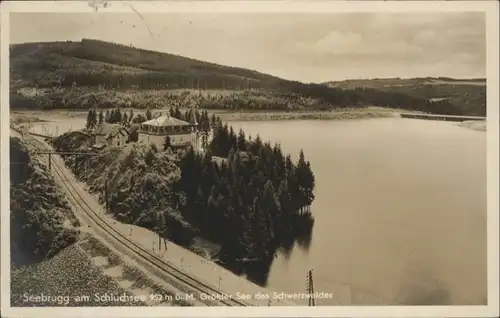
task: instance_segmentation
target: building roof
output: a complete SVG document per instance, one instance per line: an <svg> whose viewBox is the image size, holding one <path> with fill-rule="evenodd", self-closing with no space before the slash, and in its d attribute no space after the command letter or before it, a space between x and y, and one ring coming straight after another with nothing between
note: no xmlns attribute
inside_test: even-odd
<svg viewBox="0 0 500 318"><path fill-rule="evenodd" d="M97 135L103 135L113 137L117 135L120 131L124 131L128 133L128 131L123 127L117 124L110 124L104 123L95 129L94 133Z"/></svg>
<svg viewBox="0 0 500 318"><path fill-rule="evenodd" d="M183 126L192 125L189 123L170 116L168 115L164 115L159 117L158 117L145 122L141 123L141 125L156 126Z"/></svg>

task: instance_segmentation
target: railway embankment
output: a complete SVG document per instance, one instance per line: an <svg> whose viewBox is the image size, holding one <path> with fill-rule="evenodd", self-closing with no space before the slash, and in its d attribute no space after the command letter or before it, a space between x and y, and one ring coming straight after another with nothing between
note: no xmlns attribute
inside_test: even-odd
<svg viewBox="0 0 500 318"><path fill-rule="evenodd" d="M94 262L93 256L99 248L98 243L82 249L82 243L90 240L86 229L76 216L71 204L52 176L43 159L36 154L37 148L33 140L25 141L19 132L13 131L10 141L10 169L11 213L10 217L11 235L11 307L77 306L147 306L149 300L141 301L137 296L136 290L124 286L118 278L109 274L103 263ZM123 295L121 300L99 298L98 295ZM132 272L137 277L142 277L136 272ZM113 254L107 254L111 259Z"/></svg>
<svg viewBox="0 0 500 318"><path fill-rule="evenodd" d="M198 291L199 300L205 304L242 305L285 305L291 303L285 300L271 301L264 299L255 299L254 295L269 295L270 291L250 283L244 279L189 251L173 243L168 243L167 250L160 250L152 243L158 238L155 233L144 228L127 224L120 223L106 214L102 205L98 202L97 198L86 191L86 186L78 181L64 165L63 160L54 154L52 164L54 177L66 185L66 192L76 201L75 197L80 199L80 210L84 210L81 205L85 202L87 213L92 210L101 221L101 226L91 225L88 215L82 218L83 222L88 222L97 234L105 237L105 244L115 252L128 254L128 261L134 265L140 263L138 267L156 282L162 281L165 285L180 287L178 293L189 294L193 289ZM117 240L109 239L109 232L114 232L113 236L128 240L122 244L116 249ZM148 255L148 266L144 266L144 254ZM124 251L131 245L135 245L134 251ZM42 140L38 139L39 144L44 144ZM104 230L108 236L102 235ZM45 144L46 151L49 145ZM189 285L187 290L183 288ZM203 280L198 278L203 276ZM220 292L223 288L224 292Z"/></svg>

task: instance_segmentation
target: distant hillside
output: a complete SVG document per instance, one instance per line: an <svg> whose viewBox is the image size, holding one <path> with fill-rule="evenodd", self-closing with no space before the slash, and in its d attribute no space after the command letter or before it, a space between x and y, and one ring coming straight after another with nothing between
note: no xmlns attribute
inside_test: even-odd
<svg viewBox="0 0 500 318"><path fill-rule="evenodd" d="M140 49L128 46L95 40L83 40L79 42L63 42L29 43L12 45L10 51L11 63L12 85L26 85L42 87L82 85L102 85L106 88L130 88L134 87L149 88L192 88L199 87L205 89L228 89L265 87L280 79L272 76L246 69L223 66L170 54Z"/></svg>
<svg viewBox="0 0 500 318"><path fill-rule="evenodd" d="M406 92L388 92L377 89L366 88L353 90L340 87L331 88L321 84L308 84L286 80L247 69L223 66L170 54L150 51L123 45L94 40L83 40L79 42L58 42L17 44L10 47L11 69L11 108L39 109L84 108L96 107L103 108L123 107L144 108L156 108L168 106L185 106L196 105L206 109L257 110L286 110L290 111L313 110L327 110L335 108L377 106L445 114L463 114L462 110L445 100L434 102L420 96L411 96Z"/></svg>
<svg viewBox="0 0 500 318"><path fill-rule="evenodd" d="M459 108L463 114L474 116L486 116L486 79L458 79L443 77L434 78L430 77L418 78L403 79L399 78L367 79L336 81L324 83L329 87L347 89L365 88L374 89L390 92L401 93L420 98L424 98L433 101L448 101Z"/></svg>
<svg viewBox="0 0 500 318"><path fill-rule="evenodd" d="M349 89L353 89L359 87L364 87L368 88L381 89L389 87L425 85L455 85L478 86L486 86L486 79L482 78L470 79L457 79L445 77L440 77L436 78L432 77L426 77L424 78L385 78L363 79L354 79L339 81L334 81L323 83L331 87Z"/></svg>

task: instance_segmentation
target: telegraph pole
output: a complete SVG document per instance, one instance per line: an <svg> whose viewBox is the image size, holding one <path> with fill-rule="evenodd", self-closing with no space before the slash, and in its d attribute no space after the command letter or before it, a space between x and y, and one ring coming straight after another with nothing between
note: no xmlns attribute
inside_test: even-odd
<svg viewBox="0 0 500 318"><path fill-rule="evenodd" d="M161 233L161 229L159 223L159 219L157 222L158 226L157 230L158 238L158 248L160 252L161 249L162 242Z"/></svg>
<svg viewBox="0 0 500 318"><path fill-rule="evenodd" d="M105 197L106 209L106 213L109 213L109 205L108 201L109 203L108 194L108 181L106 178L105 183Z"/></svg>
<svg viewBox="0 0 500 318"><path fill-rule="evenodd" d="M309 270L307 274L307 291L309 294L309 306L315 306L314 291L313 278L312 274L312 270Z"/></svg>
<svg viewBox="0 0 500 318"><path fill-rule="evenodd" d="M35 151L36 154L39 154L48 155L48 167L50 172L52 164L52 155L59 155L63 156L65 155L74 156L75 160L74 165L75 170L77 166L77 158L79 158L79 156L83 156L84 159L86 157L84 156L97 155L94 153L74 152L68 152L48 151ZM67 165L71 168L69 164Z"/></svg>

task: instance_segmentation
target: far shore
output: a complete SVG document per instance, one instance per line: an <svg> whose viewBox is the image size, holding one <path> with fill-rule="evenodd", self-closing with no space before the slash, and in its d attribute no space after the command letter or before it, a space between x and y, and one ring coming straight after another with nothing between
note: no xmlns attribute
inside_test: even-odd
<svg viewBox="0 0 500 318"><path fill-rule="evenodd" d="M364 108L347 108L337 109L330 111L236 111L214 110L208 110L209 115L214 114L219 117L224 121L232 122L233 121L271 121L294 120L338 120L361 119L377 118L398 117L403 110L378 107L366 107ZM89 110L11 110L11 122L16 123L39 122L46 121L61 120L70 117L86 117ZM169 109L154 109L151 111L165 113ZM142 112L146 110L133 109L134 113ZM129 111L128 108L123 110Z"/></svg>
<svg viewBox="0 0 500 318"><path fill-rule="evenodd" d="M467 121L461 122L457 125L460 127L467 129L478 131L487 131L487 125L486 121L478 121L474 120L476 121Z"/></svg>
<svg viewBox="0 0 500 318"><path fill-rule="evenodd" d="M368 107L366 108L352 108L338 109L330 111L303 111L299 112L279 111L271 111L267 112L257 111L220 112L212 111L224 121L270 121L293 120L338 120L361 119L378 118L395 117L399 117L400 110L375 107Z"/></svg>
<svg viewBox="0 0 500 318"><path fill-rule="evenodd" d="M400 114L408 112L404 110L371 106L363 108L347 108L337 109L330 111L236 111L214 110L208 110L209 115L214 114L226 122L251 121L276 121L309 120L354 120L384 118L401 118ZM11 124L16 124L43 122L64 121L70 118L86 118L88 110L11 110L10 119ZM486 122L474 120L456 123L457 126L467 129L478 131L486 131ZM166 113L169 109L154 109L153 112L157 112ZM134 113L144 112L146 110L133 109ZM128 111L131 109L123 109Z"/></svg>

